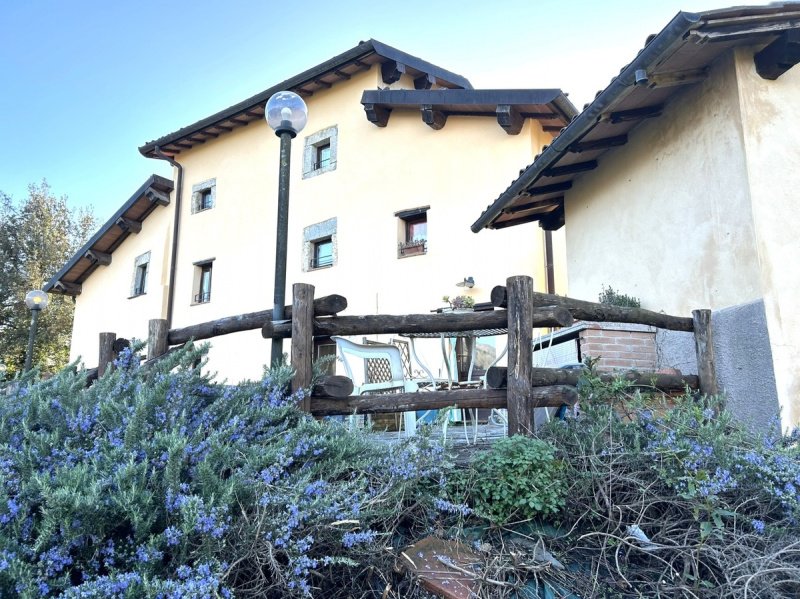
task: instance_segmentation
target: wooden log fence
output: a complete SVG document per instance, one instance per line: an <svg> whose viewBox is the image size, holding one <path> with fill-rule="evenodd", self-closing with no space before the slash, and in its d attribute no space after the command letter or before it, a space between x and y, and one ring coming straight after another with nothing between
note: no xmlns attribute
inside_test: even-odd
<svg viewBox="0 0 800 599"><path fill-rule="evenodd" d="M665 392L676 391L682 391L687 388L694 389L699 389L699 378L695 375L679 375L628 370L630 371L602 374L598 377L605 382L610 382L620 378L636 386L650 386ZM576 386L582 374L581 370L575 369L543 368L532 368L530 374L530 384L534 387L557 385L567 385ZM498 389L507 388L507 378L508 368L495 366L488 369L486 376L487 386L492 389Z"/></svg>
<svg viewBox="0 0 800 599"><path fill-rule="evenodd" d="M637 308L622 308L534 292L532 278L525 276L509 277L505 286L494 287L491 294L492 304L500 310L459 313L351 316L337 316L347 305L347 299L337 294L314 299L314 286L306 284L294 284L292 305L285 308L285 321L272 322L272 310L263 310L170 330L164 320L150 320L148 340L148 363L192 339L201 340L236 332L261 328L264 338L292 337L291 363L296 373L292 390L311 386L314 336L455 332L485 329L508 329L508 368L490 368L487 377L488 389L458 389L445 391L353 396L353 381L344 376L329 376L316 383L300 407L316 416L388 413L449 408L503 408L508 410L509 434L529 434L533 429L533 409L540 407L555 407L574 404L578 399L576 387L580 373L574 370L533 368L533 329L544 327L563 327L572 325L575 319L643 324L670 330L695 332L699 376L684 376L632 371L621 375L636 385L651 385L664 390L699 388L702 393L716 393L713 347L711 343L710 310L695 311L692 318L677 317ZM101 333L99 376L113 360L113 333ZM619 375L610 374L600 376L607 381Z"/></svg>

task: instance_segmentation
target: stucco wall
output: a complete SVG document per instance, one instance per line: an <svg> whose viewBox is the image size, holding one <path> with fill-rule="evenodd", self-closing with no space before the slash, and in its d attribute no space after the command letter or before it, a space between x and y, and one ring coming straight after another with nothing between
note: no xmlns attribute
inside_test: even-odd
<svg viewBox="0 0 800 599"><path fill-rule="evenodd" d="M466 293L486 302L493 286L504 283L508 276L522 274L534 276L538 290L544 290L543 237L536 224L475 236L469 229L473 216L551 139L536 122L527 121L520 135L508 136L493 117L449 117L444 128L436 132L424 124L418 111L393 111L385 129L368 122L360 101L362 91L382 85L379 68L372 69L307 98L310 120L292 144L287 281L287 304L291 297L291 284L299 281L315 285L317 297L337 292L348 298L348 314L425 313L442 305L441 296ZM279 140L264 122L255 122L178 155L185 176L173 326L180 327L229 315L272 308ZM210 367L231 380L260 377L262 365L269 361L269 343L255 331L213 339ZM303 272L303 231L311 225L336 218L336 262L334 267ZM428 254L397 259L398 211L428 205ZM302 178L304 138L335 125L339 134L335 169L309 178ZM193 304L195 262L214 259L211 302ZM215 207L192 215L190 196L193 185L213 178L216 182ZM129 321L131 329L159 314L117 313L116 318ZM89 279L100 296L105 273L98 273ZM476 281L472 290L454 285L469 275ZM556 254L564 250L563 236L555 234ZM413 89L413 81L406 76L398 84Z"/></svg>
<svg viewBox="0 0 800 599"><path fill-rule="evenodd" d="M147 323L150 318L166 318L166 302L169 273L169 243L172 227L173 203L164 207L158 207L145 219L140 234L132 234L113 252L111 265L101 266L84 282L81 293L76 298L70 356L71 360L81 357L88 367L96 366L98 361L98 333L103 332L115 332L117 337L147 339ZM150 251L150 258L146 294L135 297L130 297L136 257Z"/></svg>
<svg viewBox="0 0 800 599"><path fill-rule="evenodd" d="M640 125L630 136L628 144L600 159L600 168L580 178L566 198L566 226L569 290L572 297L596 301L602 284L641 299L643 307L679 315L689 315L692 309L724 307L758 299L761 295L758 263L750 207L750 198L733 61L730 55L714 64L708 78L671 101L662 116Z"/></svg>
<svg viewBox="0 0 800 599"><path fill-rule="evenodd" d="M800 187L800 153L797 148L797 135L800 130L800 105L797 100L800 89L800 68L795 66L775 81L764 80L756 73L753 61L753 48L739 48L735 55L744 138L757 253L760 265L760 276L779 397L783 412L783 423L787 426L800 426L800 268L800 240L800 213L798 199Z"/></svg>

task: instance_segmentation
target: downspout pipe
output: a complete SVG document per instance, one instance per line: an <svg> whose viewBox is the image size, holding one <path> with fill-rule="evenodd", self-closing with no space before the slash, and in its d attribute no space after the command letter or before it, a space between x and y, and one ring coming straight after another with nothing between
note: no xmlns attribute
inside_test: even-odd
<svg viewBox="0 0 800 599"><path fill-rule="evenodd" d="M579 140L596 124L599 117L606 111L608 107L631 90L637 80L636 71L642 69L646 70L655 63L677 42L681 40L703 18L699 13L679 12L658 35L653 38L636 57L564 130L541 154L527 170L511 185L494 204L471 225L471 230L476 233L489 226L492 220L503 211L505 199L514 197L523 192L541 173L549 168L566 152L572 144Z"/></svg>
<svg viewBox="0 0 800 599"><path fill-rule="evenodd" d="M176 169L178 173L177 178L175 207L169 276L167 306L167 313L166 317L168 330L172 328L173 313L174 305L174 293L176 274L176 269L179 236L183 178L183 166L176 161L162 152L159 146L154 147L154 154L160 159L167 161L170 165Z"/></svg>

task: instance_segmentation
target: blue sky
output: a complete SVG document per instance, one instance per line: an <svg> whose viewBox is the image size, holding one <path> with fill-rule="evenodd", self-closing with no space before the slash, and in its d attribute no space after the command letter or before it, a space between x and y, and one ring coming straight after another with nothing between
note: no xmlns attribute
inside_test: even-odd
<svg viewBox="0 0 800 599"><path fill-rule="evenodd" d="M172 175L162 162L146 159L138 153L138 146L218 111L372 37L467 77L478 88L561 87L580 109L643 45L648 34L657 32L680 10L705 10L733 5L723 0L573 2L541 0L491 2L415 0L391 3L338 0L284 3L261 1L176 1L1 0L0 11L0 190L21 200L29 184L46 178L57 195L69 195L71 205L92 205L101 222L108 218L150 174Z"/></svg>

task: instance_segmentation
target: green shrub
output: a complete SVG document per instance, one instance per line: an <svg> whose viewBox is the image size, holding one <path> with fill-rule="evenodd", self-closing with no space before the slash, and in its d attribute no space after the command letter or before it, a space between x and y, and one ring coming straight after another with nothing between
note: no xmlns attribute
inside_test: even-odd
<svg viewBox="0 0 800 599"><path fill-rule="evenodd" d="M88 389L84 388L85 373L69 368L46 382L28 377L0 388L0 596L4 598L61 597L273 597L312 596L324 584L326 597L359 595L378 571L391 574L394 556L384 547L404 543L429 526L434 510L432 490L437 491L441 476L442 448L424 438L383 446L360 433L350 433L336 422L318 422L293 407L302 394L287 397L285 390L291 373L284 367L268 372L262 381L234 386L216 384L195 367L203 352L192 348L173 353L145 370L131 351L124 351L113 370Z"/></svg>
<svg viewBox="0 0 800 599"><path fill-rule="evenodd" d="M598 299L599 303L614 306L639 308L641 305L639 298L620 293L615 290L610 286L606 287L603 284Z"/></svg>
<svg viewBox="0 0 800 599"><path fill-rule="evenodd" d="M475 478L471 499L477 512L487 516L493 521L502 524L514 519L523 520L557 513L563 506L566 488L560 461L555 458L555 448L547 442L522 436L513 436L496 442L491 449L476 455L473 464Z"/></svg>

